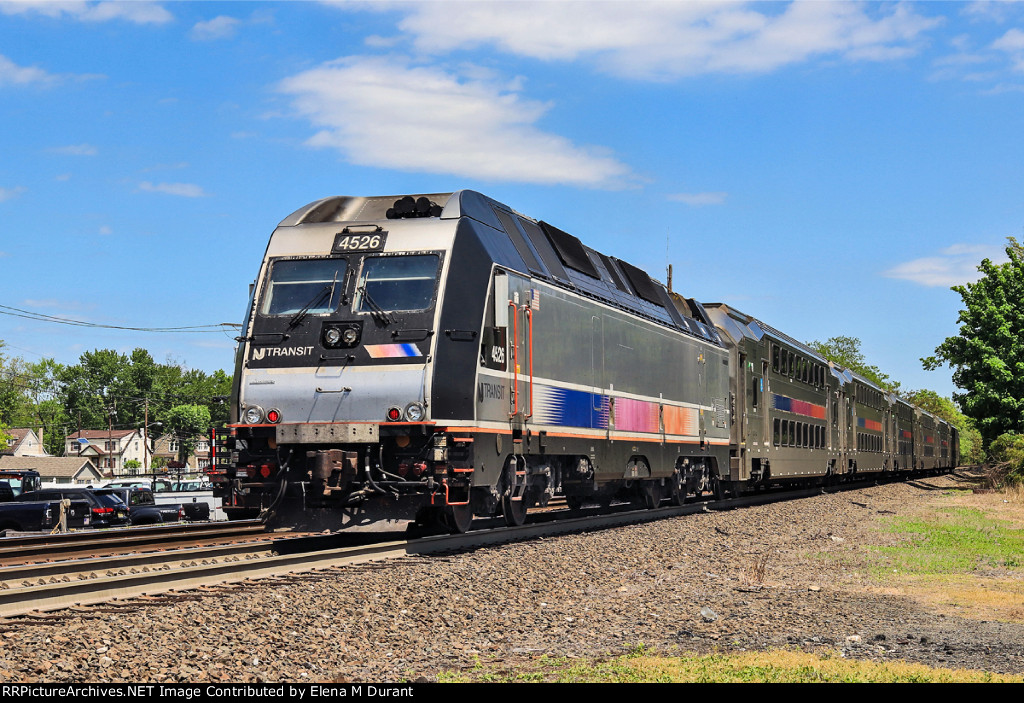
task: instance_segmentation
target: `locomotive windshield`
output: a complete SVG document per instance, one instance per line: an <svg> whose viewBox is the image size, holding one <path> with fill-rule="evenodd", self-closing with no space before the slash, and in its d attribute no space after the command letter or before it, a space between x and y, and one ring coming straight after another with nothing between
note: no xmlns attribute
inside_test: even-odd
<svg viewBox="0 0 1024 703"><path fill-rule="evenodd" d="M428 309L432 302L436 285L439 262L439 256L432 254L366 258L357 286L357 297L353 307L356 312L374 313L381 311L414 311Z"/></svg>
<svg viewBox="0 0 1024 703"><path fill-rule="evenodd" d="M343 290L343 282L347 264L345 259L317 259L313 260L280 260L273 263L261 312L269 316L290 315L303 311L308 314L327 313L337 309Z"/></svg>

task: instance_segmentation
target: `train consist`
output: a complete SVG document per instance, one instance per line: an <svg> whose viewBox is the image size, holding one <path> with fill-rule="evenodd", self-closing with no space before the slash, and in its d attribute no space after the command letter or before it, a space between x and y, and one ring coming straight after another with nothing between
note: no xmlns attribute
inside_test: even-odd
<svg viewBox="0 0 1024 703"><path fill-rule="evenodd" d="M309 204L283 220L270 237L237 350L230 427L216 432L211 477L230 517L263 516L283 525L295 520L323 528L408 520L464 532L474 516L503 516L508 525L522 524L529 508L563 496L571 508L625 498L653 507L667 498L678 504L693 495L738 493L771 484L838 481L848 477L954 467L958 455L958 433L948 423L820 357L816 352L762 322L723 304L704 304L682 297L640 269L587 247L574 236L470 190L447 194L376 197L332 197Z"/></svg>

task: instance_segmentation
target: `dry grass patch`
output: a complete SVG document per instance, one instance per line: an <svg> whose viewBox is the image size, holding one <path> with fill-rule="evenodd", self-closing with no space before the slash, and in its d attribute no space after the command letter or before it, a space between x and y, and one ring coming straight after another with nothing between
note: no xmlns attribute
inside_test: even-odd
<svg viewBox="0 0 1024 703"><path fill-rule="evenodd" d="M607 660L554 658L546 657L520 661L510 666L507 660L491 665L481 662L471 669L459 672L444 672L438 676L438 682L555 683L796 683L882 682L887 683L1024 682L1024 677L961 669L944 669L903 662L877 662L842 658L839 654L819 654L777 649L748 653L668 656L651 652L639 645L631 654Z"/></svg>
<svg viewBox="0 0 1024 703"><path fill-rule="evenodd" d="M870 578L869 591L891 593L895 590L943 612L973 619L1024 623L1024 490L1019 487L999 492L974 492L967 488L937 492L924 506L881 521L880 543L869 548ZM889 534L898 536L896 543L887 538Z"/></svg>

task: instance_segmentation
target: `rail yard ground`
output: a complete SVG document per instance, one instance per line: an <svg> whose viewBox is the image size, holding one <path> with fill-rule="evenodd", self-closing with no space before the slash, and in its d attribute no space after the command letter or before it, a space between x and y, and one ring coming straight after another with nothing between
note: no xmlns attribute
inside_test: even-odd
<svg viewBox="0 0 1024 703"><path fill-rule="evenodd" d="M177 603L84 612L53 625L23 625L0 632L0 681L299 682L738 679L785 679L788 672L803 672L801 680L928 680L948 676L917 665L1012 675L1024 674L1024 552L1021 547L1024 505L1019 495L974 492L978 475L963 469L950 475L732 511L683 517L618 529L480 549L471 552L339 569L295 580L263 581Z"/></svg>

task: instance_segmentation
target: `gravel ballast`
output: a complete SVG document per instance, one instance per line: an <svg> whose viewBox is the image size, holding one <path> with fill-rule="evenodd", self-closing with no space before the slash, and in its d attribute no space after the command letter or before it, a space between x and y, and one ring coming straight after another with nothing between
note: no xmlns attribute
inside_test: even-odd
<svg viewBox="0 0 1024 703"><path fill-rule="evenodd" d="M722 652L784 647L1004 673L1024 673L1024 626L941 615L904 596L871 594L859 587L858 565L865 546L895 538L875 529L878 518L903 513L929 500L935 488L957 483L952 475L909 484L894 484L733 511L692 515L647 524L487 548L443 557L406 558L393 562L338 569L288 582L251 582L225 592L188 601L70 617L58 625L29 625L0 634L0 682L127 682L430 681L441 671L471 668L477 660L513 665L537 656L614 657L640 645L664 654Z"/></svg>

